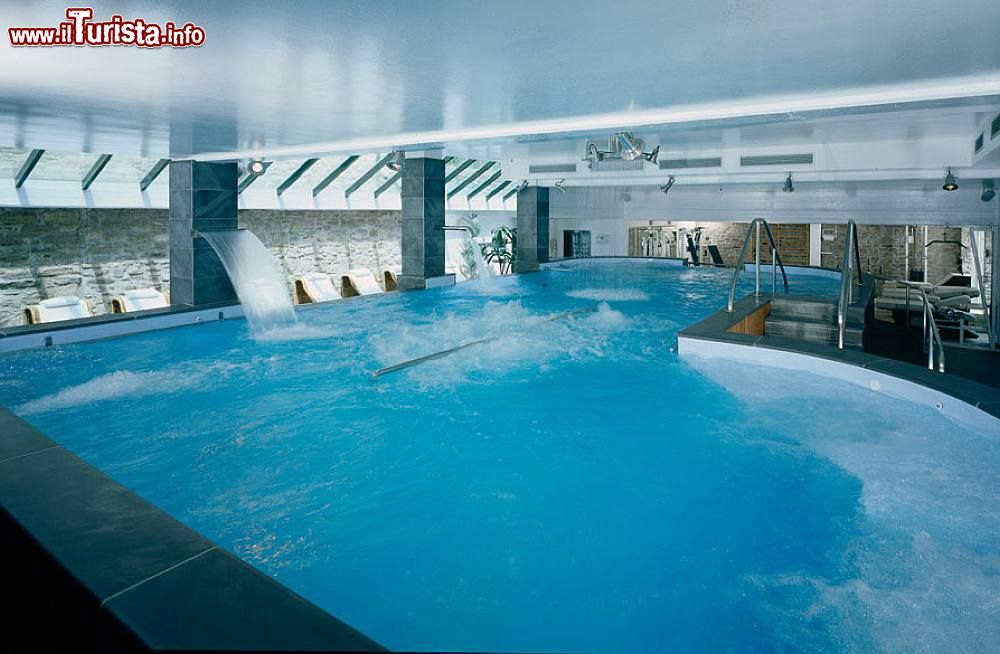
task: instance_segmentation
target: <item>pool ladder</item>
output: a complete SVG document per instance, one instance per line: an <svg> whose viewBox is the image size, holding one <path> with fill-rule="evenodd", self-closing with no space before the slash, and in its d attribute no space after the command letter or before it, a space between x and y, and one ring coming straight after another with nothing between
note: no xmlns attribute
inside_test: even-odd
<svg viewBox="0 0 1000 654"><path fill-rule="evenodd" d="M756 218L749 225L734 271L729 290L727 311L733 312L735 304L735 295L738 278L745 265L745 260L750 241L751 235L755 235L755 296L760 296L760 274L761 266L760 262L761 246L761 226L765 229L771 248L772 261L771 266L771 289L772 297L776 292L776 270L775 261L780 268L783 279L785 293L788 293L788 284L787 275L778 252L776 243L768 223L762 218Z"/></svg>

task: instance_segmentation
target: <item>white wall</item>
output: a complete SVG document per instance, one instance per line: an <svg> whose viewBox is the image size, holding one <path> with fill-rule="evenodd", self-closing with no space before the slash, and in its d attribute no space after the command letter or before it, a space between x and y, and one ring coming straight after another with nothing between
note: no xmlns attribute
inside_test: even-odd
<svg viewBox="0 0 1000 654"><path fill-rule="evenodd" d="M624 217L623 189L611 187L607 188L592 187L568 189L566 193L560 193L553 189L550 193L550 244L553 238L556 242L555 257L563 257L563 230L591 230L591 255L596 256L626 255L627 238Z"/></svg>

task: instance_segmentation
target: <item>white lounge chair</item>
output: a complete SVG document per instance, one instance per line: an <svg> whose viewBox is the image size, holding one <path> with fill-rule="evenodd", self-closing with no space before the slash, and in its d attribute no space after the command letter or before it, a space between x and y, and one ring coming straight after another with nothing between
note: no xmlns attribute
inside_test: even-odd
<svg viewBox="0 0 1000 654"><path fill-rule="evenodd" d="M365 268L351 270L341 278L342 283L341 288L342 297L348 297L379 294L385 292L379 285L376 277L371 271Z"/></svg>
<svg viewBox="0 0 1000 654"><path fill-rule="evenodd" d="M29 305L24 311L25 320L27 324L35 324L46 323L90 317L94 315L93 308L87 300L74 296L59 296L45 300L33 305Z"/></svg>
<svg viewBox="0 0 1000 654"><path fill-rule="evenodd" d="M112 313L124 313L154 309L165 308L169 306L169 300L167 295L150 287L126 291L120 296L113 297L111 303Z"/></svg>
<svg viewBox="0 0 1000 654"><path fill-rule="evenodd" d="M295 278L295 285L294 300L296 304L302 304L324 302L335 300L341 297L329 275L322 273L308 273Z"/></svg>
<svg viewBox="0 0 1000 654"><path fill-rule="evenodd" d="M383 287L386 292L396 290L397 288L397 276L394 271L387 269L383 271Z"/></svg>

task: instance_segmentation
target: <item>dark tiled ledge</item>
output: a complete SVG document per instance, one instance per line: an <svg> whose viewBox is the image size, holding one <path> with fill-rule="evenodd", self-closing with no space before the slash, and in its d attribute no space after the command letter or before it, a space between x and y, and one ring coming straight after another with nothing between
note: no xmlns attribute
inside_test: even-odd
<svg viewBox="0 0 1000 654"><path fill-rule="evenodd" d="M138 647L159 649L296 650L380 651L381 646L242 561L125 488L0 407L0 526L8 565L13 569L3 592L20 600L18 610L5 632L5 644L34 650Z"/></svg>
<svg viewBox="0 0 1000 654"><path fill-rule="evenodd" d="M841 350L834 346L801 340L769 336L757 336L734 333L727 331L770 300L768 296L755 297L751 295L737 301L731 313L723 309L680 331L677 338L726 343L801 354L871 370L885 374L941 392L994 416L1000 418L1000 390L951 374L944 374L929 370L925 367L883 357L857 350L846 349Z"/></svg>

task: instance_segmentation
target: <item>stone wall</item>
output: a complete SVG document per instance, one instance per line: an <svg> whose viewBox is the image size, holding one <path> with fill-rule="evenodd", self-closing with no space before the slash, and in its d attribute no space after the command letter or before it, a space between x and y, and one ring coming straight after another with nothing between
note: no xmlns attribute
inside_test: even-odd
<svg viewBox="0 0 1000 654"><path fill-rule="evenodd" d="M126 290L150 286L169 292L168 211L159 209L34 209L0 208L0 325L23 324L23 307L53 296L75 295L89 299L97 313L110 312L110 298ZM333 274L339 287L339 275L352 268L365 267L377 272L387 268L400 271L400 219L398 211L289 211L251 210L239 212L240 225L256 233L271 250L290 281L303 272L321 271Z"/></svg>
<svg viewBox="0 0 1000 654"><path fill-rule="evenodd" d="M894 279L904 279L906 266L905 259L905 226L859 225L858 230L861 264L863 271ZM958 272L962 267L962 256L960 244L962 229L930 225L928 229L928 241L943 240L950 242L932 245L928 251L928 278L932 283L952 272ZM842 264L846 225L822 225L824 234L834 233L834 239L828 240L824 239L821 244L821 266L830 268L839 269ZM923 270L923 227L914 227L911 231L913 238L910 247L910 270ZM964 269L968 273L972 269Z"/></svg>
<svg viewBox="0 0 1000 654"><path fill-rule="evenodd" d="M697 227L703 228L701 241L703 260L711 262L710 258L707 254L706 246L712 244L716 245L725 264L731 267L737 261L749 224L745 223L710 222L684 222L683 226L690 229ZM772 224L771 229L777 244L782 262L789 265L809 265L809 226L801 224ZM768 239L762 228L761 260L769 263L771 259ZM752 239L747 254L747 261L752 263L754 256L754 243ZM663 222L653 223L661 227L672 228ZM635 228L642 232L642 226Z"/></svg>

